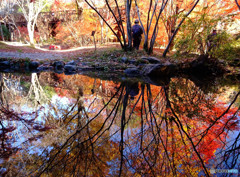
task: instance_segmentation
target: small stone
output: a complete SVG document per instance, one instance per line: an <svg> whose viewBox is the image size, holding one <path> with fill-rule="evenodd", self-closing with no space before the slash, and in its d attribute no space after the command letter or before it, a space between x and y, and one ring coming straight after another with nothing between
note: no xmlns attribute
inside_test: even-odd
<svg viewBox="0 0 240 177"><path fill-rule="evenodd" d="M128 58L126 57L122 57L121 60L123 63L127 63L128 62Z"/></svg>
<svg viewBox="0 0 240 177"><path fill-rule="evenodd" d="M58 70L63 68L65 64L63 63L65 62L59 61L55 61L53 64L54 68L58 69Z"/></svg>
<svg viewBox="0 0 240 177"><path fill-rule="evenodd" d="M90 65L90 62L82 62L81 64L82 66L86 66Z"/></svg>
<svg viewBox="0 0 240 177"><path fill-rule="evenodd" d="M145 59L139 59L138 62L140 64L149 64L149 61Z"/></svg>
<svg viewBox="0 0 240 177"><path fill-rule="evenodd" d="M164 62L164 65L171 65L172 63L168 61Z"/></svg>
<svg viewBox="0 0 240 177"><path fill-rule="evenodd" d="M39 64L40 66L39 62L35 61L31 61L29 64L29 68L31 69L35 69L38 68Z"/></svg>
<svg viewBox="0 0 240 177"><path fill-rule="evenodd" d="M82 67L78 67L78 70L83 71L91 71L96 69L94 67L84 66Z"/></svg>
<svg viewBox="0 0 240 177"><path fill-rule="evenodd" d="M149 64L144 66L141 73L146 76L156 77L163 76L171 76L177 73L177 67L175 65L171 64L164 65L162 64Z"/></svg>
<svg viewBox="0 0 240 177"><path fill-rule="evenodd" d="M236 58L235 60L234 58L234 62L238 63L239 61L240 63L240 59Z"/></svg>
<svg viewBox="0 0 240 177"><path fill-rule="evenodd" d="M63 68L59 69L54 68L54 72L58 74L62 74L64 72Z"/></svg>
<svg viewBox="0 0 240 177"><path fill-rule="evenodd" d="M0 68L5 68L10 66L10 61L1 61L0 64Z"/></svg>
<svg viewBox="0 0 240 177"><path fill-rule="evenodd" d="M154 57L147 57L144 56L140 58L142 59L150 61L149 62L149 63L154 64L160 64L161 62L158 58Z"/></svg>
<svg viewBox="0 0 240 177"><path fill-rule="evenodd" d="M135 64L136 62L136 60L132 59L133 60L128 60L129 64Z"/></svg>
<svg viewBox="0 0 240 177"><path fill-rule="evenodd" d="M126 68L128 69L124 70L124 73L128 75L129 76L136 77L134 76L139 76L140 74L140 72L138 68L136 67L134 68Z"/></svg>
<svg viewBox="0 0 240 177"><path fill-rule="evenodd" d="M131 64L126 67L128 68L136 68L136 66L132 64Z"/></svg>
<svg viewBox="0 0 240 177"><path fill-rule="evenodd" d="M73 60L68 62L67 61L66 65L76 65L76 62Z"/></svg>
<svg viewBox="0 0 240 177"><path fill-rule="evenodd" d="M65 65L64 68L65 72L67 72L71 73L76 71L77 69L78 68L74 65Z"/></svg>
<svg viewBox="0 0 240 177"><path fill-rule="evenodd" d="M37 70L40 71L45 71L53 69L54 68L48 65L42 65L38 67Z"/></svg>

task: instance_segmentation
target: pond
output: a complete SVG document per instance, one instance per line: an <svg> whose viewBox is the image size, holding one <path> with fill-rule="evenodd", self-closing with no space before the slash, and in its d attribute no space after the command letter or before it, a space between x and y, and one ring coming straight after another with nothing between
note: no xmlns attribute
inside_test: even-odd
<svg viewBox="0 0 240 177"><path fill-rule="evenodd" d="M238 83L220 82L222 78L218 80L202 81L201 83L182 77L169 78L167 82L156 85L143 82L133 78L118 78L118 80L103 80L79 74L73 75L66 75L47 72L42 73L20 74L0 73L1 84L0 127L1 144L0 153L0 176L146 176L210 176L214 175L237 176L240 169L240 135L239 131L240 109L240 91Z"/></svg>

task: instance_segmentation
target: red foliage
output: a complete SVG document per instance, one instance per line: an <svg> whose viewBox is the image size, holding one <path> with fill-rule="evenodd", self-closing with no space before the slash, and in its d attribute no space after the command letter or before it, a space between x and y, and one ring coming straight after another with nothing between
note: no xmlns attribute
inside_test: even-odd
<svg viewBox="0 0 240 177"><path fill-rule="evenodd" d="M21 36L21 40L29 41L29 37L27 27L23 26L24 27L18 26L18 30L20 31ZM36 30L34 33L34 39L38 42L40 39L40 35ZM15 29L15 34L19 34L18 33Z"/></svg>
<svg viewBox="0 0 240 177"><path fill-rule="evenodd" d="M61 46L55 45L50 45L49 48L49 50L61 50Z"/></svg>

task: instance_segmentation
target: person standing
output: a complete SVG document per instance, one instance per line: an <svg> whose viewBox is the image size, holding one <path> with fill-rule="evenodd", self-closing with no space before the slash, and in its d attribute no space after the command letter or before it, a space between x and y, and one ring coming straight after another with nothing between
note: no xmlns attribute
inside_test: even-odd
<svg viewBox="0 0 240 177"><path fill-rule="evenodd" d="M143 34L143 30L141 26L139 24L139 19L138 21L136 18L135 23L132 27L132 33L133 43L133 47L138 50L139 50L139 44L140 46L142 36L141 35Z"/></svg>
<svg viewBox="0 0 240 177"><path fill-rule="evenodd" d="M208 35L207 40L208 52L210 52L217 47L217 30L214 29L210 35Z"/></svg>

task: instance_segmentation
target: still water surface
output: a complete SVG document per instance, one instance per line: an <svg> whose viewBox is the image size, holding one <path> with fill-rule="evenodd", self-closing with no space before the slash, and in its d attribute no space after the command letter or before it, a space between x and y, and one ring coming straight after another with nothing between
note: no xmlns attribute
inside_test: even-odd
<svg viewBox="0 0 240 177"><path fill-rule="evenodd" d="M239 86L235 84L217 84L211 83L209 87L200 87L190 80L183 78L171 78L169 83L159 86L139 82L133 79L126 79L121 82L97 79L82 75L74 75L68 76L63 74L47 73L31 74L25 75L1 73L0 98L0 133L1 139L0 146L0 176L7 176L122 176L235 176L239 175L235 173L214 173L213 169L234 169L240 172L240 135L239 130L240 110Z"/></svg>

